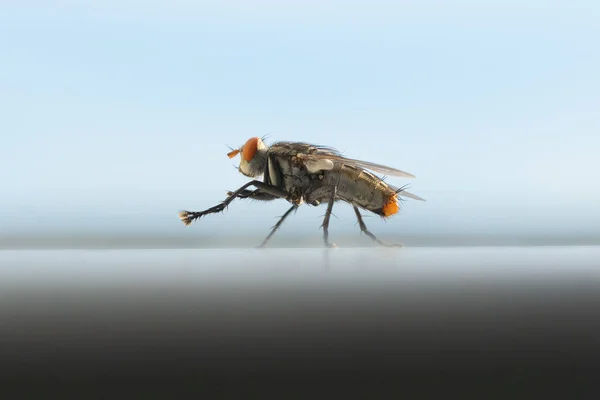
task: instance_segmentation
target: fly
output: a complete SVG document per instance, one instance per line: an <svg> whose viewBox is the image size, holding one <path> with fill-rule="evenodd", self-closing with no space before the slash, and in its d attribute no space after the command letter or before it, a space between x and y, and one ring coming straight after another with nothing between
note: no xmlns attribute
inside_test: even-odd
<svg viewBox="0 0 600 400"><path fill-rule="evenodd" d="M415 178L413 174L379 164L345 157L334 148L301 142L280 141L267 146L261 138L253 137L248 140L238 149L233 149L227 154L230 159L240 155L239 172L253 179L234 191L228 191L226 199L220 203L203 211L180 211L179 216L184 225L188 226L195 220L209 214L221 212L236 198L269 201L284 199L292 205L278 221L259 247L264 247L288 216L304 203L314 207L327 202L327 209L322 223L324 243L326 247L336 247L329 240L329 222L334 203L339 200L352 205L361 231L382 246L397 247L401 244L388 244L380 240L368 230L363 220L360 209L368 211L386 219L398 212L401 196L424 202L422 198L407 191L403 188L397 188L387 183L384 179L368 171L406 178ZM264 176L262 181L257 179L260 175Z"/></svg>

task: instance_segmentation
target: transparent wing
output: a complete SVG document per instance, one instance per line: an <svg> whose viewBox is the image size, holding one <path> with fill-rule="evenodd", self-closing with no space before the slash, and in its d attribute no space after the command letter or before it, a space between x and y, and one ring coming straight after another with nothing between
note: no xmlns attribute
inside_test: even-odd
<svg viewBox="0 0 600 400"><path fill-rule="evenodd" d="M407 172L383 165L371 162L343 157L336 149L331 147L301 142L282 142L273 143L269 150L270 154L275 154L283 156L296 156L310 164L312 168L325 170L332 169L335 164L347 165L370 170L387 175L409 178L415 178L415 176ZM332 163L321 162L328 159Z"/></svg>
<svg viewBox="0 0 600 400"><path fill-rule="evenodd" d="M426 200L416 195L404 190L402 190L398 192L398 195L401 197L406 197L411 198L415 200L422 201L426 201Z"/></svg>
<svg viewBox="0 0 600 400"><path fill-rule="evenodd" d="M358 167L370 170L388 175L409 178L415 178L415 176L407 172L383 165L371 162L348 158L344 157L340 155L327 152L316 152L318 153L306 154L301 155L306 161L329 160L336 163Z"/></svg>

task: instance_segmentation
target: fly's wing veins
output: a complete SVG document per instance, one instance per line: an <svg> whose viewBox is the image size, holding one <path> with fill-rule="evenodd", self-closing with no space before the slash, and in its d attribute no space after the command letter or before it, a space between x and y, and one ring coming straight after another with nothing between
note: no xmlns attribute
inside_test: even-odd
<svg viewBox="0 0 600 400"><path fill-rule="evenodd" d="M333 169L335 163L367 169L388 175L409 178L415 178L415 176L407 172L383 165L371 162L348 158L339 155L328 153L315 153L311 154L300 154L297 156L304 160L305 164L309 170L313 171L324 170L329 170Z"/></svg>

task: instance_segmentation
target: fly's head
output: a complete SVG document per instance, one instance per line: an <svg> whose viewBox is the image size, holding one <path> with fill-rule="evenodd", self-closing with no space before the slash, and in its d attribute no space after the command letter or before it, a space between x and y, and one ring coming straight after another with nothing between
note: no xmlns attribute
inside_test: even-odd
<svg viewBox="0 0 600 400"><path fill-rule="evenodd" d="M240 154L239 172L248 177L255 177L261 175L264 171L267 161L267 147L261 139L257 137L254 137L247 140L239 149L233 150L227 154L230 159Z"/></svg>

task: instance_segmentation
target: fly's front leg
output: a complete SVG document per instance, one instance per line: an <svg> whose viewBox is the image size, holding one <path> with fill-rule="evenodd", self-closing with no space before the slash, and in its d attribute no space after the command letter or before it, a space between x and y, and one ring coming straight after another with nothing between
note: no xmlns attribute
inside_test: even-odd
<svg viewBox="0 0 600 400"><path fill-rule="evenodd" d="M237 198L243 199L247 199L263 201L270 201L275 200L280 198L280 197L267 193L261 191L260 189L252 190L245 189L245 190L238 194ZM226 195L230 196L234 193L232 191L228 191Z"/></svg>
<svg viewBox="0 0 600 400"><path fill-rule="evenodd" d="M356 205L353 205L354 210L361 230L361 232L365 233L368 236L374 241L383 246L388 247L403 247L403 245L401 244L389 244L384 242L380 240L373 234L367 229L366 225L363 220L359 210Z"/></svg>
<svg viewBox="0 0 600 400"><path fill-rule="evenodd" d="M290 215L292 211L296 212L299 206L298 204L293 204L291 208L287 210L279 220L272 228L271 232L269 234L264 240L261 245L257 246L258 248L262 248L266 246L267 243L273 235L279 228L283 223L286 218Z"/></svg>
<svg viewBox="0 0 600 400"><path fill-rule="evenodd" d="M252 190L246 189L236 195L238 198L243 199L248 198L254 195L254 193L258 191L259 190ZM227 191L227 195L230 196L233 194L233 191Z"/></svg>
<svg viewBox="0 0 600 400"><path fill-rule="evenodd" d="M245 191L248 187L253 186L265 193L281 198L288 198L289 194L282 190L257 180L253 180L245 184L235 191L230 194L223 202L204 211L190 211L184 210L179 212L179 217L186 227L189 225L195 220L209 214L221 212L239 195Z"/></svg>

